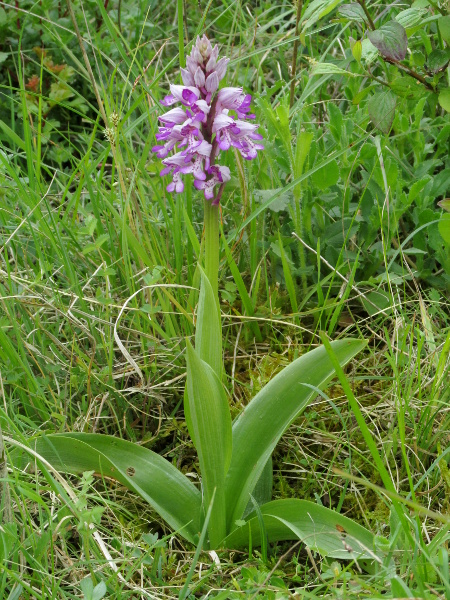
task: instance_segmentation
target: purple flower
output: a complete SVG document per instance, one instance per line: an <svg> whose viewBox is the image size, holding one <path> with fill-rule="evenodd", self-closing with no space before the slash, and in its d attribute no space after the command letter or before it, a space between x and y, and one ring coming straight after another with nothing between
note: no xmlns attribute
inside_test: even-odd
<svg viewBox="0 0 450 600"><path fill-rule="evenodd" d="M164 166L160 176L171 174L172 178L166 189L170 192L183 192L184 186L181 175L192 174L194 178L194 187L203 191L206 199L218 205L225 183L231 179L229 167L217 164L221 151L226 151L231 147L236 148L246 160L250 160L256 157L258 151L265 147L259 143L263 136L257 133L258 125L246 121L256 117L249 113L251 100L251 96L244 93L242 88L226 87L219 90L219 83L225 76L229 59L224 57L219 60L219 49L217 45L213 46L204 34L202 38L198 37L190 55L186 57L186 68L181 69L182 85L170 84L170 93L160 103L168 107L178 102L182 107L173 108L159 118L162 123L155 138L162 143L151 148L163 162ZM218 192L214 190L216 186L220 186Z"/></svg>
<svg viewBox="0 0 450 600"><path fill-rule="evenodd" d="M194 186L198 189L204 191L204 195L207 200L213 200L212 204L218 204L214 200L214 193L213 189L216 185L225 183L230 180L230 171L228 167L224 166L213 165L209 167L208 172L212 176L209 180L205 181L194 181Z"/></svg>
<svg viewBox="0 0 450 600"><path fill-rule="evenodd" d="M186 106L192 106L200 97L200 91L196 87L190 86L186 86L170 84L170 88L171 94L165 97L160 103L166 106L174 104L176 102L180 102Z"/></svg>
<svg viewBox="0 0 450 600"><path fill-rule="evenodd" d="M254 118L255 115L249 115L247 114L249 110L252 96L249 94L244 94L242 88L226 87L218 91L217 99L217 103L220 109L224 108L230 110L234 110L237 114L238 118L242 119L245 118Z"/></svg>
<svg viewBox="0 0 450 600"><path fill-rule="evenodd" d="M256 143L252 140L262 140L262 135L255 133L258 125L239 120L235 120L224 113L222 113L215 118L213 126L213 132L216 133L216 138L218 141L218 145L221 150L227 150L232 146L236 147L244 158L249 160L255 158L258 150L264 149L263 145Z"/></svg>

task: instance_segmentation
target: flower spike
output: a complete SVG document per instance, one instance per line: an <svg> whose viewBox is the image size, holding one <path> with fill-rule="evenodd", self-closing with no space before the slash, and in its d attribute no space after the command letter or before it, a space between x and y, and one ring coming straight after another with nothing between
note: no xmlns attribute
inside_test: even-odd
<svg viewBox="0 0 450 600"><path fill-rule="evenodd" d="M160 176L171 174L172 180L167 187L167 191L180 193L185 188L181 176L190 173L194 176L194 187L204 192L205 198L213 204L219 203L225 183L230 180L230 171L228 167L217 164L221 152L236 148L245 160L255 159L258 151L265 147L260 143L262 137L257 131L259 125L247 121L256 117L249 113L252 95L246 94L241 87L224 87L219 90L219 83L225 76L229 59L225 57L219 58L219 49L216 44L213 48L207 36L197 38L190 54L186 58L186 68L181 69L182 85L170 84L170 93L161 101L161 105L169 107L177 103L181 105L158 117L162 123L155 138L163 144L155 145L152 149L162 161L164 166Z"/></svg>

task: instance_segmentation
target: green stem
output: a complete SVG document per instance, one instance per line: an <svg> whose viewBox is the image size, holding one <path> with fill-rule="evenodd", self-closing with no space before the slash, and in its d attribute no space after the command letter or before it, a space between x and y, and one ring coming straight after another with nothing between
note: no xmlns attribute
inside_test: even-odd
<svg viewBox="0 0 450 600"><path fill-rule="evenodd" d="M218 205L212 205L211 201L205 200L204 203L205 243L205 271L211 285L217 305L220 318L220 313L218 291L219 263L219 209Z"/></svg>

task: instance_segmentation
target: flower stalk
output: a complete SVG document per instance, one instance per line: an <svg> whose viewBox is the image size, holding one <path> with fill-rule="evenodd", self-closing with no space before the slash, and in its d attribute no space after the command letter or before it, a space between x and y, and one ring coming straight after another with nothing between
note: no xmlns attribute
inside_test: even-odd
<svg viewBox="0 0 450 600"><path fill-rule="evenodd" d="M205 199L204 204L204 224L205 272L211 285L217 304L220 319L220 313L218 293L219 267L219 206Z"/></svg>

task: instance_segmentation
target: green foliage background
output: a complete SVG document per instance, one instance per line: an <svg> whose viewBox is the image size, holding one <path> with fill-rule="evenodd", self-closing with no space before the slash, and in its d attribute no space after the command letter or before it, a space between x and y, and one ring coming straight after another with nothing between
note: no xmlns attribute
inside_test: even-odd
<svg viewBox="0 0 450 600"><path fill-rule="evenodd" d="M224 345L231 410L235 412L285 364L317 343L319 330L335 339L347 335L370 339L370 351L347 374L373 425L374 436L400 494L444 515L448 509L448 390L450 255L450 218L444 209L450 186L449 58L448 7L426 0L390 5L321 1L303 2L296 36L296 6L291 2L184 1L182 40L179 36L175 1L72 3L107 120L103 119L66 3L19 1L15 5L0 2L0 324L1 424L7 449L43 433L73 431L100 432L137 441L167 457L196 481L196 458L181 411L185 377L185 338L193 335L200 274L195 268L201 253L202 195L188 186L182 196L167 195L152 148L160 109L158 102L178 75L180 48L204 30L231 59L226 85L240 85L251 93L267 149L256 160L245 164L233 155L227 159L233 175L222 201L220 290L225 327ZM371 487L382 484L338 385L292 428L275 454L275 488L279 498L298 496L334 507L378 532L396 537L397 580L390 574L362 575L354 564L315 563L299 548L282 560L287 547L273 547L269 565L253 556L222 556L222 574L210 563L192 593L256 594L280 598L302 593L323 596L382 594L449 597L447 526L416 511L413 521L414 552L390 514L390 500ZM11 468L8 473L14 518L2 531L1 597L93 597L95 591L118 598L154 588L161 597L182 589L193 560L191 549L169 539L162 523L119 487L87 477L68 479L69 493L51 470L35 473ZM118 579L86 523L94 523L120 566L124 581ZM334 466L359 478L357 483L333 474ZM291 87L294 44L298 44L293 93ZM396 21L407 34L407 48L402 45Z"/></svg>

